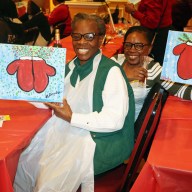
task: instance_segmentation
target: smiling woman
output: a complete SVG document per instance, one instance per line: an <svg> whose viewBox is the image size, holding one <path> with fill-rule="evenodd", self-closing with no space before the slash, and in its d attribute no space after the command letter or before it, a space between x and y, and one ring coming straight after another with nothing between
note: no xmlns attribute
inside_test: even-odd
<svg viewBox="0 0 192 192"><path fill-rule="evenodd" d="M88 60L94 55L98 52L98 49L101 45L103 41L104 36L106 32L105 23L101 19L96 16L92 15L91 17L84 14L82 14L81 17L75 17L72 23L72 28L73 32L72 35L72 39L73 47L80 61L81 65L87 61ZM93 19L95 20L93 23Z"/></svg>
<svg viewBox="0 0 192 192"><path fill-rule="evenodd" d="M160 83L170 94L181 97L185 99L192 99L191 94L192 86L179 84L171 81L164 81L160 79L162 69L161 65L152 58L148 56L150 53L152 48L153 34L148 28L141 26L134 26L129 28L124 37L123 50L125 54L120 54L113 57L112 59L116 61L121 65L122 65L125 72L129 80L134 92L136 105L136 114L136 119L143 105L145 98L149 91L153 86L156 82ZM145 81L142 80L145 79Z"/></svg>
<svg viewBox="0 0 192 192"><path fill-rule="evenodd" d="M94 176L114 168L123 163L129 156L132 150L134 142L134 114L135 106L132 88L128 82L124 72L118 64L103 55L100 51L100 46L106 31L104 22L99 16L80 13L74 17L72 24L72 41L74 50L77 56L66 66L65 86L64 99L62 105L55 103L45 103L54 111L54 115L34 138L32 142L24 152L20 158L14 185L15 192L48 191L61 191L63 192L76 191L81 184L81 192L94 192Z"/></svg>

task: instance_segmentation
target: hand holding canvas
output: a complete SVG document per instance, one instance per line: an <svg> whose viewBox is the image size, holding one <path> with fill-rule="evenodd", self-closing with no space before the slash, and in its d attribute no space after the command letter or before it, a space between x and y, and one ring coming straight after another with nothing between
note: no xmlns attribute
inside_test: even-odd
<svg viewBox="0 0 192 192"><path fill-rule="evenodd" d="M45 105L54 110L54 114L58 117L66 121L70 122L71 120L72 115L72 111L71 108L67 102L66 98L65 100L64 98L62 105L59 103L45 103Z"/></svg>

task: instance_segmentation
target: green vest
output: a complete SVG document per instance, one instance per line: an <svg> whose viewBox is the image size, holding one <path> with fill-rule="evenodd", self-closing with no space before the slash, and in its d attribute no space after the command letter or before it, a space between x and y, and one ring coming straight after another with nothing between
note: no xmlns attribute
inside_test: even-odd
<svg viewBox="0 0 192 192"><path fill-rule="evenodd" d="M102 96L102 92L104 88L105 81L109 71L113 66L119 67L122 73L127 84L129 99L129 110L127 115L122 129L114 132L106 133L91 132L91 135L96 144L94 159L94 174L96 175L107 171L114 168L119 165L123 163L125 159L127 159L130 155L134 145L134 130L135 108L135 104L133 91L123 70L121 66L115 62L104 56L102 56L98 69L94 83L93 96L93 111L100 112L103 106Z"/></svg>

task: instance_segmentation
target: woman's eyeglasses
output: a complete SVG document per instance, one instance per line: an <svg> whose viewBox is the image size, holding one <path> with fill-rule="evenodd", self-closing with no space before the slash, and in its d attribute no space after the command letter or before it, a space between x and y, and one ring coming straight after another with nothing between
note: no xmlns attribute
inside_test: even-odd
<svg viewBox="0 0 192 192"><path fill-rule="evenodd" d="M123 44L124 48L125 49L129 50L134 46L135 49L139 51L143 49L145 46L149 46L149 44L137 43L124 42Z"/></svg>
<svg viewBox="0 0 192 192"><path fill-rule="evenodd" d="M95 37L96 36L100 36L100 34L92 33L87 33L83 34L77 33L72 33L71 36L74 41L78 41L82 39L82 37L87 41L92 41Z"/></svg>

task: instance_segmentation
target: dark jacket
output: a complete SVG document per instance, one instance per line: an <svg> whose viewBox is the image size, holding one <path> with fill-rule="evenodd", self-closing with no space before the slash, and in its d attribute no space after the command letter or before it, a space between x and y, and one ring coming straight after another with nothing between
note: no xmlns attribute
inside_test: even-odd
<svg viewBox="0 0 192 192"><path fill-rule="evenodd" d="M47 17L40 11L40 12L36 14L30 19L27 20L29 21L25 21L23 18L27 19L26 18L26 15L28 19L28 14L25 15L20 18L20 19L23 23L24 29L26 30L31 28L38 27L39 31L43 37L46 41L50 41L51 37L51 33L49 24L48 23Z"/></svg>
<svg viewBox="0 0 192 192"><path fill-rule="evenodd" d="M11 21L11 19L4 17L0 17L0 43L18 44L22 44L24 43L23 39L24 35L23 25L21 24L15 23Z"/></svg>
<svg viewBox="0 0 192 192"><path fill-rule="evenodd" d="M172 16L173 26L174 26L176 30L181 31L183 31L183 29L187 24L190 18L192 18L192 0L177 0L175 4L173 6L172 12Z"/></svg>

